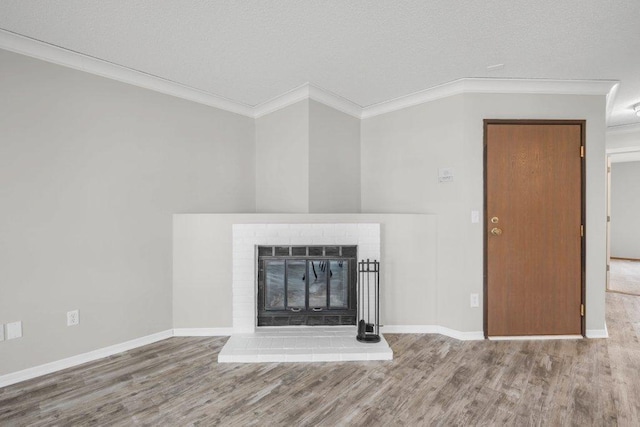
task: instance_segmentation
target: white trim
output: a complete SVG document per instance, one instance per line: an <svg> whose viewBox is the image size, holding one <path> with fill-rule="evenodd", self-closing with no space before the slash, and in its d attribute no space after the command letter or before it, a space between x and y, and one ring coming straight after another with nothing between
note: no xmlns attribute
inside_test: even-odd
<svg viewBox="0 0 640 427"><path fill-rule="evenodd" d="M633 146L629 147L625 147L608 149L607 148L606 153L611 162L612 163L616 163L631 162L640 161L640 146Z"/></svg>
<svg viewBox="0 0 640 427"><path fill-rule="evenodd" d="M617 154L622 154L639 152L640 150L640 146L633 146L631 147L625 147L608 149L606 150L606 154L610 155Z"/></svg>
<svg viewBox="0 0 640 427"><path fill-rule="evenodd" d="M504 79L482 78L463 78L391 100L375 104L364 108L362 114L363 119L395 111L431 101L464 93L490 93L513 94L551 94L574 95L607 95L609 100L613 101L619 82L611 80L559 80L537 79Z"/></svg>
<svg viewBox="0 0 640 427"><path fill-rule="evenodd" d="M467 332L451 329L446 327L440 326L439 329L439 333L462 341L485 340L484 331L471 331Z"/></svg>
<svg viewBox="0 0 640 427"><path fill-rule="evenodd" d="M359 119L362 117L363 108L359 105L345 98L309 83L309 98L342 112L350 115Z"/></svg>
<svg viewBox="0 0 640 427"><path fill-rule="evenodd" d="M314 100L342 112L361 119L362 107L347 99L308 82L254 107L254 117L258 118L299 102L308 99Z"/></svg>
<svg viewBox="0 0 640 427"><path fill-rule="evenodd" d="M439 333L438 326L436 325L385 325L380 327L382 333L387 334L435 334Z"/></svg>
<svg viewBox="0 0 640 427"><path fill-rule="evenodd" d="M586 330L586 334L587 338L592 339L609 338L608 329L606 324L605 322L604 329L588 329Z"/></svg>
<svg viewBox="0 0 640 427"><path fill-rule="evenodd" d="M274 112L304 100L309 99L309 83L305 83L271 99L257 105L253 109L253 117L258 118Z"/></svg>
<svg viewBox="0 0 640 427"><path fill-rule="evenodd" d="M439 334L463 341L480 340L484 340L484 333L481 331L464 332L437 325L386 325L380 328L383 333L391 334L395 333L402 334Z"/></svg>
<svg viewBox="0 0 640 427"><path fill-rule="evenodd" d="M636 150L636 151L623 152L619 153L607 153L611 163L615 163L634 162L640 161L640 151Z"/></svg>
<svg viewBox="0 0 640 427"><path fill-rule="evenodd" d="M133 85L227 111L250 117L255 115L252 107L191 87L113 63L56 46L14 33L0 29L0 48L49 62Z"/></svg>
<svg viewBox="0 0 640 427"><path fill-rule="evenodd" d="M74 356L4 375L0 376L0 388L58 371L76 366L99 359L147 345L169 338L173 336L173 330L168 330L135 339Z"/></svg>
<svg viewBox="0 0 640 427"><path fill-rule="evenodd" d="M255 106L246 105L211 93L126 67L5 30L0 30L0 48L46 61L126 83L252 118L258 118L305 99L311 99L355 117L363 119L462 93L514 93L597 95L607 95L607 118L609 117L620 81L608 80L559 80L539 79L463 78L390 100L363 107L341 96L321 88L308 82L302 85Z"/></svg>
<svg viewBox="0 0 640 427"><path fill-rule="evenodd" d="M219 328L177 328L173 330L173 336L180 337L189 337L212 336L230 336L233 332L233 328L231 327L224 328L223 326Z"/></svg>
<svg viewBox="0 0 640 427"><path fill-rule="evenodd" d="M557 340L580 339L584 338L580 335L527 335L525 336L494 336L488 337L489 340L496 341L508 341L513 340L517 341L528 340Z"/></svg>

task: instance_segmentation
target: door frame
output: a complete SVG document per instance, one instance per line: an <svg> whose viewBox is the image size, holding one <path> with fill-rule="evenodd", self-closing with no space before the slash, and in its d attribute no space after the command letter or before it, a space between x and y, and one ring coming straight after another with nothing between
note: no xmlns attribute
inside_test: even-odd
<svg viewBox="0 0 640 427"><path fill-rule="evenodd" d="M581 318L581 335L586 338L586 238L587 234L586 217L586 120L562 120L540 119L484 119L483 122L483 327L485 339L489 339L488 332L488 236L487 205L487 135L488 126L496 124L501 125L580 125L581 146L584 147L581 162L581 221L583 225L583 235L581 241L581 299L584 309L584 313Z"/></svg>

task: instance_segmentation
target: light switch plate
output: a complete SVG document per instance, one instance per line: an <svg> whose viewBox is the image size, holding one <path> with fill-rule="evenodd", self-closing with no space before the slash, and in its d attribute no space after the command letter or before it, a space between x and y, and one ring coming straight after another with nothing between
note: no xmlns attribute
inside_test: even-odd
<svg viewBox="0 0 640 427"><path fill-rule="evenodd" d="M16 322L6 323L6 339L9 340L22 337L22 324L21 320Z"/></svg>
<svg viewBox="0 0 640 427"><path fill-rule="evenodd" d="M474 223L479 223L480 221L480 215L479 211L475 210L472 210L471 213L471 222Z"/></svg>

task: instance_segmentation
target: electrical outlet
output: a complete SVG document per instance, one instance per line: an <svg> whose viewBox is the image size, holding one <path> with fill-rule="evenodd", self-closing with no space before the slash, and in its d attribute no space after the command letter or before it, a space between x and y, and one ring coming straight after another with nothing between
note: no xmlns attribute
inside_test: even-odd
<svg viewBox="0 0 640 427"><path fill-rule="evenodd" d="M479 307L479 294L472 293L471 295L470 293L470 307L474 308Z"/></svg>
<svg viewBox="0 0 640 427"><path fill-rule="evenodd" d="M6 325L6 339L8 340L22 337L22 325L21 321L16 321L18 322L14 322L8 323Z"/></svg>
<svg viewBox="0 0 640 427"><path fill-rule="evenodd" d="M79 312L78 310L75 310L67 312L67 326L71 326L78 325L79 323Z"/></svg>
<svg viewBox="0 0 640 427"><path fill-rule="evenodd" d="M0 341L4 341L5 339L4 328L4 324L0 324Z"/></svg>

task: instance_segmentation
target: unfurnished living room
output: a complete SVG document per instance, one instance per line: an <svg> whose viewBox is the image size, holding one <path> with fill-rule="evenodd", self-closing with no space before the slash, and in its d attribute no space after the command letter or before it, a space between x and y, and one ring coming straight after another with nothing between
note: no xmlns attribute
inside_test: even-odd
<svg viewBox="0 0 640 427"><path fill-rule="evenodd" d="M384 426L477 425L640 425L640 48L640 1L563 1L378 1L243 1L3 0L0 4L0 426L168 425Z"/></svg>

